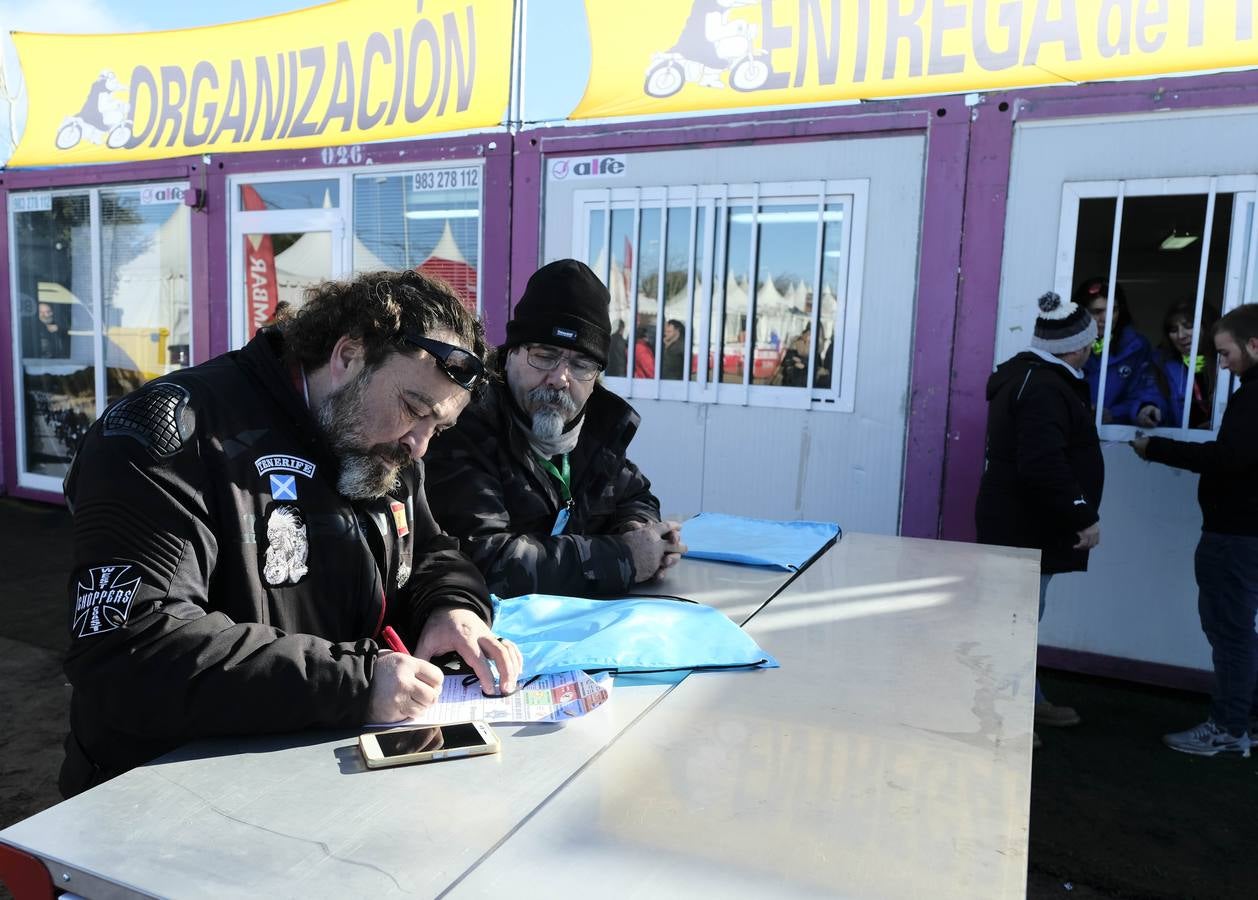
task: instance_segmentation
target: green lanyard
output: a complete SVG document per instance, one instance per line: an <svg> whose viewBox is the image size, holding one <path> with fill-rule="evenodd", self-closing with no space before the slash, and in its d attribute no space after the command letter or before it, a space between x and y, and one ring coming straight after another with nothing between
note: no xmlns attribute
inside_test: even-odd
<svg viewBox="0 0 1258 900"><path fill-rule="evenodd" d="M558 470L551 461L539 455L535 454L538 464L547 472L555 477L559 482L561 496L565 503L571 506L572 498L570 487L571 476L570 471L569 457L566 452L562 457L562 468Z"/></svg>

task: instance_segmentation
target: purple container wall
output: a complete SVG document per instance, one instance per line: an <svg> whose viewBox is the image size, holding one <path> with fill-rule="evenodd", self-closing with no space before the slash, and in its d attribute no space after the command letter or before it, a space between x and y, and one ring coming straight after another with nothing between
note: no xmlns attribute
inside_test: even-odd
<svg viewBox="0 0 1258 900"><path fill-rule="evenodd" d="M513 235L511 297L519 298L527 278L540 261L541 189L547 158L554 155L625 153L752 143L765 144L918 133L926 136L926 166L919 259L905 472L901 511L901 534L917 537L937 537L946 442L948 386L952 360L951 338L955 321L960 246L957 240L962 224L970 111L961 97L952 96L845 106L828 109L790 110L693 120L549 129L525 133L517 137L514 172L516 221L531 225Z"/></svg>
<svg viewBox="0 0 1258 900"><path fill-rule="evenodd" d="M902 535L973 540L973 501L981 474L986 410L983 387L992 368L1014 121L1256 105L1258 71L983 94L972 106L957 96L874 102L820 109L770 111L711 117L540 129L513 136L498 133L363 146L377 164L484 158L486 167L481 292L489 338L500 342L511 307L540 260L544 165L549 156L591 152L604 153L918 133L927 137L926 162L902 509ZM194 358L201 361L227 349L229 320L227 175L325 168L318 150L215 155L207 167L199 157L149 163L0 172L0 278L7 295L0 312L0 492L60 503L61 496L16 488L13 324L10 320L7 191L183 178L206 192L206 207L192 218Z"/></svg>

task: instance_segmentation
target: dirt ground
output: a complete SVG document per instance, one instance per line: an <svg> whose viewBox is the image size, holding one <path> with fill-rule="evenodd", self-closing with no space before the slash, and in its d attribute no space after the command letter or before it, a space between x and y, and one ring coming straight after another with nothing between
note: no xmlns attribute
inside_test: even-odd
<svg viewBox="0 0 1258 900"><path fill-rule="evenodd" d="M1043 673L1044 688L1054 701L1075 706L1085 721L1076 728L1040 731L1044 743L1033 759L1028 898L1086 900L1097 898L1250 898L1258 896L1258 824L1254 812L1258 796L1258 753L1252 759L1190 757L1164 749L1158 735L1197 724L1206 714L1204 696L1061 673ZM69 555L69 516L63 509L0 498L0 654L0 829L58 802L56 777L66 725L69 692L60 669L60 655L67 642L66 584Z"/></svg>

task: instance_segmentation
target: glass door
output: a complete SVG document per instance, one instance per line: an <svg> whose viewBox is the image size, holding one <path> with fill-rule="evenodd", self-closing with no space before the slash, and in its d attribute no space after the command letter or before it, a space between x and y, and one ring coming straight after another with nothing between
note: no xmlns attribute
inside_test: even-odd
<svg viewBox="0 0 1258 900"><path fill-rule="evenodd" d="M189 208L182 202L186 185L162 183L10 194L11 285L17 349L14 366L17 419L18 482L22 487L58 492L80 438L108 405L150 380L192 363Z"/></svg>
<svg viewBox="0 0 1258 900"><path fill-rule="evenodd" d="M259 329L273 321L279 308L301 306L307 289L329 279L344 277L348 269L345 264L346 214L342 201L342 178L263 181L255 177L236 181L232 186L234 206L232 218L232 345L241 346L254 336Z"/></svg>

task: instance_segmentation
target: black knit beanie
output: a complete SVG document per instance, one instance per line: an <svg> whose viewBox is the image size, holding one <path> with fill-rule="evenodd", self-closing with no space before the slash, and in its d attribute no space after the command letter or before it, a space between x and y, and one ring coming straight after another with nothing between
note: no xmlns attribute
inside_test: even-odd
<svg viewBox="0 0 1258 900"><path fill-rule="evenodd" d="M524 343L539 343L577 350L605 366L610 342L609 291L587 265L574 259L563 259L548 264L539 269L531 276L507 326L507 338L504 348L509 349Z"/></svg>

